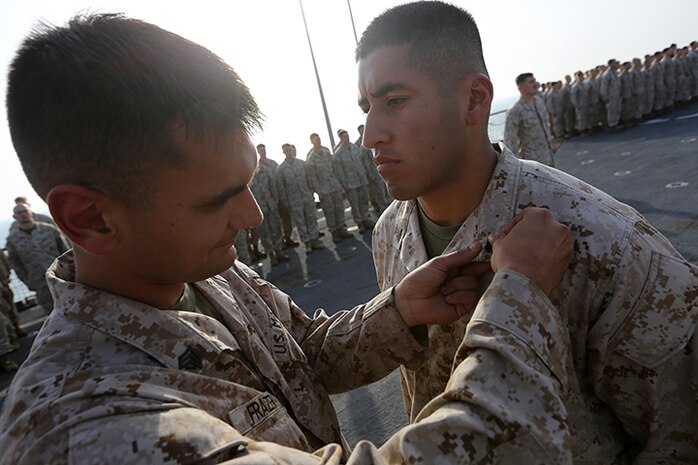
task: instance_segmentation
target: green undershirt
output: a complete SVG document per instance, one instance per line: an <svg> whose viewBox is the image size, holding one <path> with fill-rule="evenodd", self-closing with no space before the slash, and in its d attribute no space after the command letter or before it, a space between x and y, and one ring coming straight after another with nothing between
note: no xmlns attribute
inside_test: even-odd
<svg viewBox="0 0 698 465"><path fill-rule="evenodd" d="M177 303L170 308L170 310L175 310L192 312L202 314L214 318L220 322L223 322L221 315L202 293L193 285L189 283L185 283L182 295Z"/></svg>
<svg viewBox="0 0 698 465"><path fill-rule="evenodd" d="M417 202L419 217L420 230L422 235L427 254L429 259L441 255L463 223L451 226L440 226L429 219Z"/></svg>

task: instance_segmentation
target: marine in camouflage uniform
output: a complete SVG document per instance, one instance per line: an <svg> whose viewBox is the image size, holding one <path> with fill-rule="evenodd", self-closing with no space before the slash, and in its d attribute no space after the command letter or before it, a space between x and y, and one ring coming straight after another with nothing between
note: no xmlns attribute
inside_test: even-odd
<svg viewBox="0 0 698 465"><path fill-rule="evenodd" d="M571 448L576 464L645 464L691 462L698 456L698 422L698 390L696 366L698 359L695 330L698 319L698 268L684 260L664 237L647 223L639 213L602 192L562 172L537 164L519 160L505 148L500 147L499 159L485 194L476 210L466 219L443 253L456 250L474 241L484 241L489 231L497 231L524 207L535 205L548 207L555 219L570 227L574 243L574 252L562 283L551 295L551 300L567 323L568 332L556 343L572 347L566 363L570 377L564 388L564 396L572 439ZM374 230L373 252L380 289L388 289L427 259L415 201L391 203ZM467 315L456 323L429 327L429 360L417 369L401 367L405 406L411 420L446 385L452 368L451 359L469 322ZM490 255L484 251L478 259L487 260Z"/></svg>
<svg viewBox="0 0 698 465"><path fill-rule="evenodd" d="M552 135L557 138L561 138L564 133L563 108L563 96L561 90L562 83L558 81L553 84L552 89L546 97L546 105L550 119L550 127L552 131Z"/></svg>
<svg viewBox="0 0 698 465"><path fill-rule="evenodd" d="M634 119L640 120L645 113L645 106L646 102L645 91L646 91L645 74L643 68L642 61L638 58L634 58L632 61L631 77L632 81L632 87L635 100L635 110Z"/></svg>
<svg viewBox="0 0 698 465"><path fill-rule="evenodd" d="M588 71L584 84L587 89L589 111L588 116L588 125L589 129L593 129L603 124L603 103L600 96L600 85L597 70L593 68Z"/></svg>
<svg viewBox="0 0 698 465"><path fill-rule="evenodd" d="M27 205L17 205L14 209L15 218L21 225L8 236L6 246L10 262L18 277L28 288L36 293L37 301L46 312L51 312L54 304L46 283L45 274L47 269L54 259L70 248L63 236L57 228L47 223L35 222L31 211Z"/></svg>
<svg viewBox="0 0 698 465"><path fill-rule="evenodd" d="M570 136L575 130L575 113L574 106L571 100L571 91L572 87L571 82L571 76L567 75L565 77L565 84L562 89L565 135Z"/></svg>
<svg viewBox="0 0 698 465"><path fill-rule="evenodd" d="M664 73L664 87L665 91L664 102L664 107L671 107L675 105L676 101L676 93L677 89L676 74L677 74L676 63L674 59L674 52L672 48L670 48L664 51L664 55L661 61L663 65Z"/></svg>
<svg viewBox="0 0 698 465"><path fill-rule="evenodd" d="M664 65L661 52L657 52L654 56L651 68L655 84L655 88L653 108L655 112L661 112L664 108L666 99L665 92L666 94L664 79Z"/></svg>
<svg viewBox="0 0 698 465"><path fill-rule="evenodd" d="M678 49L675 57L676 67L676 73L677 87L676 98L677 102L684 103L689 102L691 98L689 88L690 84L691 86L687 58L686 59L687 51L683 49Z"/></svg>
<svg viewBox="0 0 698 465"><path fill-rule="evenodd" d="M13 299L13 294L9 285L10 279L10 263L2 250L0 250L0 370L7 371L14 371L18 368L16 363L8 357L8 354L18 349L19 347L17 340L20 335L17 331L23 331L19 326L17 311ZM27 335L24 331L22 335Z"/></svg>
<svg viewBox="0 0 698 465"><path fill-rule="evenodd" d="M575 75L576 79L571 91L571 99L575 109L576 122L575 127L578 132L583 133L587 132L589 129L589 113L591 109L589 102L589 89L584 82L584 74L579 70Z"/></svg>
<svg viewBox="0 0 698 465"><path fill-rule="evenodd" d="M278 264L278 261L287 261L290 259L282 252L283 246L283 238L281 221L278 211L278 196L274 174L265 164L259 164L255 173L249 185L264 216L263 222L256 228L263 246L270 259L272 265Z"/></svg>
<svg viewBox="0 0 698 465"><path fill-rule="evenodd" d="M619 65L616 60L609 60L608 67L601 77L600 90L601 97L605 105L607 126L612 129L617 127L621 114L621 93L619 77L617 72Z"/></svg>
<svg viewBox="0 0 698 465"><path fill-rule="evenodd" d="M247 265L251 263L249 251L248 244L247 230L240 230L236 237L235 246L238 257L238 260Z"/></svg>
<svg viewBox="0 0 698 465"><path fill-rule="evenodd" d="M636 113L636 101L633 92L633 81L631 71L631 66L630 62L624 62L619 77L621 101L621 106L622 110L621 115L621 121L627 126L631 125Z"/></svg>
<svg viewBox="0 0 698 465"><path fill-rule="evenodd" d="M652 70L653 58L648 55L645 60L643 66L643 72L645 88L643 111L643 116L648 116L654 111L655 89L655 74Z"/></svg>
<svg viewBox="0 0 698 465"><path fill-rule="evenodd" d="M344 228L344 200L341 185L337 177L332 156L328 148L320 145L320 138L317 134L313 134L310 139L314 146L308 153L306 157L306 172L310 186L318 195L325 217L328 229L332 232L333 240L337 241L347 234Z"/></svg>
<svg viewBox="0 0 698 465"><path fill-rule="evenodd" d="M548 125L548 115L543 100L535 94L538 84L532 74L525 73L517 77L517 84L522 97L507 111L504 134L504 143L520 158L538 161L548 165L554 165L550 133Z"/></svg>
<svg viewBox="0 0 698 465"><path fill-rule="evenodd" d="M698 98L698 41L693 41L695 42L691 42L691 51L688 56L689 56L691 64L691 73L693 77L693 87L692 92L693 98Z"/></svg>
<svg viewBox="0 0 698 465"><path fill-rule="evenodd" d="M431 402L417 422L399 431L380 450L364 440L349 457L329 394L343 392L387 375L401 362L416 367L424 358L425 348L395 309L392 289L382 293L368 303L329 317L320 309L310 318L285 294L240 263L218 276L186 286L193 299L183 299L167 311L76 283L72 252L58 259L48 274L58 305L41 330L32 351L10 388L2 414L0 444L5 462L20 465L40 463L62 464L159 463L182 464L316 463L365 465L428 462L434 464L500 462L504 458L522 463L570 463L569 436L560 388L567 382L566 347L555 342L564 337L563 322L543 291L517 272L500 271L474 313L473 322L456 359L457 367L447 390ZM201 313L200 297L209 302L209 309ZM535 327L522 323L532 319L538 323Z"/></svg>
<svg viewBox="0 0 698 465"><path fill-rule="evenodd" d="M338 134L340 142L336 148L333 158L337 177L344 190L345 196L349 201L351 208L352 217L360 232L362 233L373 228L374 222L370 220L368 211L369 203L367 187L368 183L364 167L361 161L359 147L350 142L347 131L339 129Z"/></svg>
<svg viewBox="0 0 698 465"><path fill-rule="evenodd" d="M298 243L294 241L291 237L293 230L293 226L289 210L286 206L279 202L278 207L278 212L281 222L283 233L283 243L284 247L288 246L295 247L299 245ZM257 149L259 156L259 164L264 165L269 169L275 177L279 165L277 162L267 157L266 148L264 144L258 144Z"/></svg>
<svg viewBox="0 0 698 465"><path fill-rule="evenodd" d="M9 354L19 349L19 345L17 341L18 336L15 331L13 324L4 312L0 312L0 372L12 372L17 370L18 366L13 360L9 358Z"/></svg>
<svg viewBox="0 0 698 465"><path fill-rule="evenodd" d="M392 200L388 192L383 180L378 173L377 168L373 160L373 152L362 145L364 125L360 125L359 128L360 137L355 141L355 145L360 148L360 158L364 167L368 182L369 199L378 217L382 213Z"/></svg>
<svg viewBox="0 0 698 465"><path fill-rule="evenodd" d="M53 218L47 215L35 212L32 212L35 221L50 224L56 226ZM19 228L19 223L14 220L10 227L10 233L14 231ZM28 203L24 205L29 205Z"/></svg>
<svg viewBox="0 0 698 465"><path fill-rule="evenodd" d="M0 312L4 313L11 323L15 332L18 336L24 336L28 333L21 328L19 321L19 317L14 300L14 294L10 286L11 274L11 265L3 250L0 250Z"/></svg>
<svg viewBox="0 0 698 465"><path fill-rule="evenodd" d="M319 234L317 222L317 211L312 190L307 180L305 161L296 158L296 148L290 144L283 144L282 149L286 158L279 166L276 177L277 188L280 202L288 207L293 223L298 231L300 239L306 246L306 251L322 248L319 238Z"/></svg>

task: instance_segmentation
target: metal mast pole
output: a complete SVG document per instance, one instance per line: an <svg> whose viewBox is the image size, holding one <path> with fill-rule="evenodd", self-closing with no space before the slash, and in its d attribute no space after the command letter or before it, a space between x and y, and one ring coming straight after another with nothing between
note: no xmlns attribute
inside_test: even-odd
<svg viewBox="0 0 698 465"><path fill-rule="evenodd" d="M350 0L347 0L347 4L349 9L350 17L353 31L355 39L355 41L358 45L358 39L355 26L352 10L350 2Z"/></svg>
<svg viewBox="0 0 698 465"><path fill-rule="evenodd" d="M333 133L327 108L321 83L320 78L317 67L312 45L309 33L302 3L302 0L299 0L301 10L308 42L315 73L319 90L327 127L329 134L331 146L330 147L335 147L335 143Z"/></svg>

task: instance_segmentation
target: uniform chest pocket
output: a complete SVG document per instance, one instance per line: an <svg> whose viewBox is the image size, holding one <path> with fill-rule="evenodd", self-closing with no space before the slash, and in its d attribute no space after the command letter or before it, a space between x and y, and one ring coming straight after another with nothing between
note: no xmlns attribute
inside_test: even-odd
<svg viewBox="0 0 698 465"><path fill-rule="evenodd" d="M652 256L649 274L643 289L628 317L611 341L611 347L619 353L631 360L650 369L655 368L683 349L694 334L698 312L696 305L698 294L698 270L684 261L654 252Z"/></svg>

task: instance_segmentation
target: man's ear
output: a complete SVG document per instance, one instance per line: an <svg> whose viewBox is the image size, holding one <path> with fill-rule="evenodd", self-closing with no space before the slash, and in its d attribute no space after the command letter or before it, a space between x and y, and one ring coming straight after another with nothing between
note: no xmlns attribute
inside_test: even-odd
<svg viewBox="0 0 698 465"><path fill-rule="evenodd" d="M109 209L113 207L113 203L101 193L92 189L72 184L64 184L54 187L48 194L47 201L51 214L58 226L71 241L88 252L97 255L106 255L113 251L118 242L117 229L110 219Z"/></svg>
<svg viewBox="0 0 698 465"><path fill-rule="evenodd" d="M471 126L475 126L481 123L488 114L490 110L493 98L493 87L491 82L487 76L477 73L464 80L463 85L463 90L469 93L468 105L466 119L466 123Z"/></svg>

